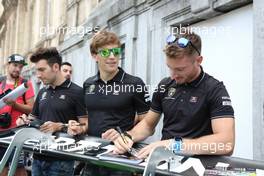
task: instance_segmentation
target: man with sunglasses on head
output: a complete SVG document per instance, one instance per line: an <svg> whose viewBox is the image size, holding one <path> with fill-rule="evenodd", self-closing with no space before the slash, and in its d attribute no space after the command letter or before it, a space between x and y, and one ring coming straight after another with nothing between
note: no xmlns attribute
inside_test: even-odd
<svg viewBox="0 0 264 176"><path fill-rule="evenodd" d="M93 58L97 63L99 72L94 76L89 78L85 81L83 86L85 95L85 101L88 113L88 134L92 136L101 137L113 141L119 137L119 133L114 128L119 127L124 131L132 129L134 125L136 115L139 120L144 118L145 114L148 112L150 105L149 96L144 83L140 78L127 74L122 68L118 67L121 53L121 44L119 39L115 33L106 31L100 31L99 33L95 34L90 45L90 51ZM84 175L127 175L123 172L114 172L109 169L92 166L88 164L84 172ZM72 126L69 122L69 130L73 135L78 133L78 126ZM74 124L73 120L71 124Z"/></svg>
<svg viewBox="0 0 264 176"><path fill-rule="evenodd" d="M164 50L166 57L166 63L170 71L170 77L162 79L153 95L151 108L146 117L131 130L126 132L131 136L126 137L127 143L124 143L121 137L114 141L116 148L115 153L123 153L129 150L135 142L141 141L151 135L156 125L160 119L162 113L164 113L162 136L161 140L150 144L138 152L137 155L140 159L148 156L151 151L157 147L162 146L167 147L177 154L212 155L231 155L233 151L235 142L234 112L231 104L231 100L223 83L204 72L201 65L203 58L200 54L201 50L201 40L199 36L192 32L188 31L176 37L172 35L167 38L167 44Z"/></svg>

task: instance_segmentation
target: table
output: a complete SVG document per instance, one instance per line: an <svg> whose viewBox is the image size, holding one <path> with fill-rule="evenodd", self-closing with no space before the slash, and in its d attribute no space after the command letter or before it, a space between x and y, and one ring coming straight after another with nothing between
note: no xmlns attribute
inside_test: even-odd
<svg viewBox="0 0 264 176"><path fill-rule="evenodd" d="M94 164L122 170L132 172L141 173L144 171L145 167L138 165L134 165L130 164L99 160L97 157L94 157L76 153L54 150L43 150L42 153L48 156L55 156L59 158L64 158L81 161L88 162L90 162ZM263 169L264 171L264 162L245 159L233 157L223 156L195 156L195 157L200 159L202 163L205 167L209 166L213 166L218 162L222 162L230 164L231 167L238 168L246 168ZM107 145L111 142L99 138L88 136L83 136L79 139L93 141L102 143L103 145ZM166 170L161 170L157 169L155 174L166 175L179 175L179 174L173 173ZM0 138L0 146L2 146L7 147L10 143L11 141ZM23 150L32 152L36 153L38 152L37 150L33 150L32 146L23 145ZM190 169L180 174L186 175L195 175L195 174L194 170ZM57 133L56 135L59 137L71 137L64 133Z"/></svg>

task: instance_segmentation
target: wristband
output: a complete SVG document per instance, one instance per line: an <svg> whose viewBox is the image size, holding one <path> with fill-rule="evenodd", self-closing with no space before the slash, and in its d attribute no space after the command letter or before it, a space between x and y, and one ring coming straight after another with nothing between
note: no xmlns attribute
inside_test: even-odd
<svg viewBox="0 0 264 176"><path fill-rule="evenodd" d="M178 136L176 137L175 137L173 142L172 143L172 149L173 153L175 153L176 154L181 152L182 148L182 138Z"/></svg>

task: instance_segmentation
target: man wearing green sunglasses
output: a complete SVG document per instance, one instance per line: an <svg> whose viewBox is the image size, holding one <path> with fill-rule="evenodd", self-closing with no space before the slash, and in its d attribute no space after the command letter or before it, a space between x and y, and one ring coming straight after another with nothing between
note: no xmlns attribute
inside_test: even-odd
<svg viewBox="0 0 264 176"><path fill-rule="evenodd" d="M139 78L128 74L122 68L118 67L121 53L121 44L116 34L112 32L104 31L100 31L99 33L95 34L90 45L90 51L93 58L97 63L99 72L94 76L89 78L85 81L83 86L85 95L85 102L88 113L88 134L92 136L101 137L113 141L121 135L115 130L117 128L126 131L132 129L137 120L136 119L142 120L148 111L150 106L149 94L143 81ZM120 175L130 175L132 174L115 171L102 167L97 167L88 163L87 162L83 175L113 175L117 176ZM69 125L69 133L74 135L79 133L79 127Z"/></svg>
<svg viewBox="0 0 264 176"><path fill-rule="evenodd" d="M111 48L111 49L106 48L98 50L98 54L99 53L101 57L106 58L108 58L111 54L112 53L115 57L119 57L121 53L121 48L119 47L115 48Z"/></svg>

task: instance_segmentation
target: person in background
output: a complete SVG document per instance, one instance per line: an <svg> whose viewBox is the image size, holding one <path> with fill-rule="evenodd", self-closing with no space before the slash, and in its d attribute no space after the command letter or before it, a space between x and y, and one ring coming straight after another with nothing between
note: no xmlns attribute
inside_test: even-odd
<svg viewBox="0 0 264 176"><path fill-rule="evenodd" d="M9 129L17 127L16 121L20 115L25 114L23 113L29 114L32 109L34 101L34 92L33 87L31 82L21 77L21 72L23 68L27 64L24 57L18 54L14 54L9 56L7 60L7 75L0 78L0 93L3 94L8 90L12 90L25 82L29 88L24 94L16 99L17 100L5 99L4 101L7 105L0 109L1 118L0 127L0 131ZM16 171L16 175L22 176L27 174L24 165L24 161L23 163L24 157L22 153L19 161L17 170ZM3 158L4 154L7 149L0 147L0 158ZM7 175L8 169L8 165L7 165L4 170L0 175ZM12 156L11 158L10 156L8 164L11 163Z"/></svg>
<svg viewBox="0 0 264 176"><path fill-rule="evenodd" d="M66 79L70 79L71 81L72 73L72 67L71 63L67 62L63 62L61 66L61 70L62 74Z"/></svg>

